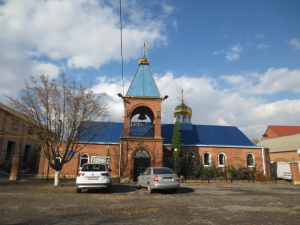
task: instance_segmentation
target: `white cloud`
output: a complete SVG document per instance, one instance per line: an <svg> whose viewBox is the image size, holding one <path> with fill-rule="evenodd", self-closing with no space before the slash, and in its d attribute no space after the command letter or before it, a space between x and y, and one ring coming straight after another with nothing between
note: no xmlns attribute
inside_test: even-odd
<svg viewBox="0 0 300 225"><path fill-rule="evenodd" d="M264 39L265 37L265 35L263 34L257 34L255 37L255 39Z"/></svg>
<svg viewBox="0 0 300 225"><path fill-rule="evenodd" d="M218 51L214 51L213 54L216 55L224 53L224 50L220 50Z"/></svg>
<svg viewBox="0 0 300 225"><path fill-rule="evenodd" d="M263 43L259 44L258 45L257 43L256 48L259 50L265 49L271 47L270 45Z"/></svg>
<svg viewBox="0 0 300 225"><path fill-rule="evenodd" d="M94 0L83 0L79 1L61 0L42 1L36 0L21 1L17 0L4 1L0 6L0 28L1 32L0 39L0 68L2 78L0 88L5 93L16 93L22 86L22 81L34 73L38 73L40 69L44 70L53 77L57 76L57 65L63 64L70 68L98 68L107 63L120 60L120 30L119 5L114 2L105 2ZM123 17L127 19L123 22L123 49L125 61L140 56L141 47L145 41L148 48L153 48L160 45L165 45L167 38L165 30L165 18L158 18L143 7L137 1L124 1L122 5ZM165 5L163 8L172 14L172 9Z"/></svg>
<svg viewBox="0 0 300 225"><path fill-rule="evenodd" d="M164 1L162 4L162 8L165 15L168 15L174 12L175 8L169 4L166 4Z"/></svg>
<svg viewBox="0 0 300 225"><path fill-rule="evenodd" d="M231 61L239 59L240 55L241 50L242 52L242 48L240 44L241 43L239 43L235 45L230 48L230 50L226 52L226 59L229 61Z"/></svg>
<svg viewBox="0 0 300 225"><path fill-rule="evenodd" d="M236 126L246 133L251 138L260 138L267 126L271 124L286 125L295 125L299 123L300 105L300 100L287 100L268 102L254 95L245 95L238 89L229 91L220 89L220 80L216 80L208 76L204 75L200 77L192 77L185 75L175 77L173 72L168 72L163 75L155 74L154 76L157 84L162 96L169 95L168 99L162 102L162 123L173 123L173 111L176 106L180 104L181 100L181 89L184 89L184 102L193 109L192 124L227 125ZM110 80L106 77L100 77L101 82L95 87L95 91L100 92L106 91L109 98L109 104L111 108L112 117L112 121L123 121L124 110L122 100L116 94L122 90L122 83L119 81ZM246 81L240 77L235 80L237 85ZM125 80L125 94L131 81ZM266 74L272 70L271 68Z"/></svg>
<svg viewBox="0 0 300 225"><path fill-rule="evenodd" d="M290 91L296 93L300 93L300 85L299 87L300 79L300 70L290 70L286 68L278 68L280 69L269 68L264 74L252 73L241 75L236 75L222 76L221 78L225 80L232 85L233 89L237 90L242 93L247 94L272 94L277 93L283 91Z"/></svg>
<svg viewBox="0 0 300 225"><path fill-rule="evenodd" d="M289 42L292 47L296 50L300 50L300 43L299 39L295 38L293 39Z"/></svg>

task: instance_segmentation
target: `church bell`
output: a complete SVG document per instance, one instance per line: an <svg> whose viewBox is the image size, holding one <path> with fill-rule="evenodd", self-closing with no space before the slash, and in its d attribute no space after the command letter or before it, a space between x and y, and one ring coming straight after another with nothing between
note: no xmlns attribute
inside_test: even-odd
<svg viewBox="0 0 300 225"><path fill-rule="evenodd" d="M140 120L146 120L147 119L144 113L140 113L139 117L137 118Z"/></svg>

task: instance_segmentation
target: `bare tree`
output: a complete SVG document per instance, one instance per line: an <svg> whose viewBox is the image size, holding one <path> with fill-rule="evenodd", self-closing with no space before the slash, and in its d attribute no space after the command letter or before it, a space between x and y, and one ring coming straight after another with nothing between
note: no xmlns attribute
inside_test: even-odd
<svg viewBox="0 0 300 225"><path fill-rule="evenodd" d="M101 130L108 125L109 114L107 106L102 99L102 95L97 95L91 90L91 86L86 87L79 83L67 81L64 71L57 80L50 80L49 77L42 73L38 79L31 77L30 82L25 80L25 88L22 90L19 98L8 96L12 107L24 114L26 120L26 125L31 127L29 138L38 141L42 146L41 154L47 158L50 167L55 170L55 175L54 186L59 186L59 176L64 164L68 163L73 157L77 153L97 136L101 135Z"/></svg>

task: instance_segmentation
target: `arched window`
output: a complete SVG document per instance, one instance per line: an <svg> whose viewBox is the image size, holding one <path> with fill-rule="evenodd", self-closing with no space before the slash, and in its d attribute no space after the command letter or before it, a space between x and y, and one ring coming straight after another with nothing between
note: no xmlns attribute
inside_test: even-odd
<svg viewBox="0 0 300 225"><path fill-rule="evenodd" d="M195 165L196 161L195 160L195 153L191 151L192 152L188 152L187 157L187 162L188 166L192 166Z"/></svg>
<svg viewBox="0 0 300 225"><path fill-rule="evenodd" d="M80 160L80 168L86 163L88 163L88 155L84 153L84 154L81 155Z"/></svg>
<svg viewBox="0 0 300 225"><path fill-rule="evenodd" d="M226 160L225 162L226 158L224 153L219 153L218 158L219 167L224 167L226 164Z"/></svg>
<svg viewBox="0 0 300 225"><path fill-rule="evenodd" d="M248 153L247 156L247 166L250 167L254 167L255 165L254 161L254 157L252 153Z"/></svg>
<svg viewBox="0 0 300 225"><path fill-rule="evenodd" d="M206 152L205 154L204 152L204 160L203 158L204 162L204 166L209 166L211 163L211 157L210 153Z"/></svg>
<svg viewBox="0 0 300 225"><path fill-rule="evenodd" d="M150 158L150 157L149 153L145 150L138 150L135 154L134 158Z"/></svg>

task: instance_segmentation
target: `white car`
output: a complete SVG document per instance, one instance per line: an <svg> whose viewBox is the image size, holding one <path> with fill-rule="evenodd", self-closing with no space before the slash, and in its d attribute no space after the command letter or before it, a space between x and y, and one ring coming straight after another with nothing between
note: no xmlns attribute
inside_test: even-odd
<svg viewBox="0 0 300 225"><path fill-rule="evenodd" d="M108 192L111 185L110 169L108 169L106 164L92 163L87 163L82 166L82 168L78 174L76 180L76 193L80 193L82 189L100 189L105 188Z"/></svg>

